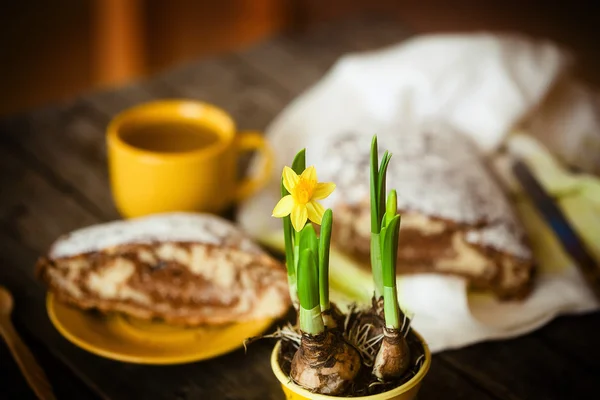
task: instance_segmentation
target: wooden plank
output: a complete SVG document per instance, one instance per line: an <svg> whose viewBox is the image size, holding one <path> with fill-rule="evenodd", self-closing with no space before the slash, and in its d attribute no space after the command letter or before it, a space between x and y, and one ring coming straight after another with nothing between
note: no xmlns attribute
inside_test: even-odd
<svg viewBox="0 0 600 400"><path fill-rule="evenodd" d="M276 38L241 52L236 55L257 70L269 77L295 96L319 80L332 65L342 56L349 53L377 49L391 44L398 43L409 36L409 32L399 23L389 19L373 18L358 18L322 25L305 34L290 34Z"/></svg>
<svg viewBox="0 0 600 400"><path fill-rule="evenodd" d="M143 87L136 82L120 90L114 89L85 95L75 100L10 118L0 122L0 137L4 146L24 160L29 165L53 184L72 197L93 214L103 220L120 218L113 203L109 188L106 160L105 130L112 116L125 109L136 104L158 98L161 88L155 88L150 82Z"/></svg>
<svg viewBox="0 0 600 400"><path fill-rule="evenodd" d="M54 328L51 324L46 313L45 304L45 290L40 283L33 279L33 266L37 257L36 253L19 242L5 232L0 230L0 263L4 266L0 270L0 282L12 292L15 303L13 314L13 319L18 330L27 338L33 339L42 344L59 360L80 378L85 378L85 370L91 368L103 368L95 362L95 357L88 353L75 347L64 339ZM56 384L55 371L45 369L52 385ZM75 360L83 366L74 368L75 364L70 361ZM95 386L92 382L88 381L84 383L89 387ZM55 388L63 388L59 381ZM42 355L40 361L45 360ZM35 356L40 356L36 351ZM95 387L95 392L99 393Z"/></svg>
<svg viewBox="0 0 600 400"><path fill-rule="evenodd" d="M11 383L0 385L0 398L9 399L35 400L36 398L34 393L32 392L11 355L4 341L0 340L0 361L0 376L2 376L2 382Z"/></svg>
<svg viewBox="0 0 600 400"><path fill-rule="evenodd" d="M104 142L103 124L92 118L88 109L80 103L72 103L50 111L40 110L27 115L16 117L0 122L0 137L7 152L17 155L46 179L65 193L77 200L86 210L103 219L111 219L117 216L108 187L108 178L105 164L106 154Z"/></svg>
<svg viewBox="0 0 600 400"><path fill-rule="evenodd" d="M176 94L180 97L208 102L222 108L231 114L240 129L264 129L289 100L290 96L287 91L282 90L269 79L232 55L227 55L182 67L159 76L154 83L162 88Z"/></svg>
<svg viewBox="0 0 600 400"><path fill-rule="evenodd" d="M598 341L600 330L600 312L595 312L590 314L575 316L565 316L558 318L552 322L545 328L540 330L533 335L543 340L546 345L562 355L584 366L587 370L592 371L598 376L600 376L600 345L598 345Z"/></svg>
<svg viewBox="0 0 600 400"><path fill-rule="evenodd" d="M592 393L597 384L597 375L554 351L532 335L527 335L516 339L483 343L467 347L459 350L447 351L440 354L441 358L463 373L476 384L483 388L489 393L493 393L499 398L509 400L538 398L549 399L557 399L574 398L575 393Z"/></svg>
<svg viewBox="0 0 600 400"><path fill-rule="evenodd" d="M135 83L118 90L104 91L85 96L79 99L102 115L106 123L113 116L125 109L141 103L153 100L182 98L207 102L222 108L231 114L238 124L240 129L264 129L270 121L281 109L290 98L288 92L283 90L260 73L233 55L226 55L220 57L187 64L159 75L150 80Z"/></svg>
<svg viewBox="0 0 600 400"><path fill-rule="evenodd" d="M52 241L65 232L97 222L97 218L80 206L69 194L52 187L42 175L26 167L21 159L14 153L5 147L0 147L0 168L2 172L2 187L11 189L4 190L0 199L0 219L3 229L24 245L36 252L41 253L45 252Z"/></svg>
<svg viewBox="0 0 600 400"><path fill-rule="evenodd" d="M47 182L42 176L27 168L22 161L0 147L0 169L2 173L3 187L11 188L0 197L0 276L0 282L12 291L15 301L15 309L13 315L17 327L23 328L36 340L42 343L56 356L81 377L85 376L86 369L105 369L96 362L97 357L75 347L60 335L51 324L47 316L45 306L45 289L34 277L34 265L37 258L57 236L77 227L84 226L97 221L95 217L87 212L73 200ZM89 380L88 385L95 386Z"/></svg>
<svg viewBox="0 0 600 400"><path fill-rule="evenodd" d="M27 344L38 362L47 375L55 394L58 399L94 400L98 398L78 377L74 375L70 369L51 354L44 344L32 338L27 329L16 322L16 328L22 338ZM24 381L20 372L9 354L3 354L0 349L0 360L11 360L6 363L4 361L0 362L0 369L3 370L10 363L14 369L13 374L3 375L3 381L12 383L9 385L2 385L0 388L0 398L7 399L22 399L35 398L34 394ZM3 394L3 390L16 390L15 396ZM13 380L22 381L24 386L18 385L13 389ZM4 347L3 343L0 343L0 347Z"/></svg>
<svg viewBox="0 0 600 400"><path fill-rule="evenodd" d="M432 364L428 374L423 381L419 394L419 399L474 399L472 400L498 399L473 385L469 378L464 376L459 373L451 366L444 362L439 355L433 355Z"/></svg>
<svg viewBox="0 0 600 400"><path fill-rule="evenodd" d="M122 111L137 104L159 98L159 94L160 88L155 88L158 90L153 90L153 86L150 81L136 81L120 87L114 88L88 93L77 99L78 102L87 106L97 112L105 128L110 118Z"/></svg>

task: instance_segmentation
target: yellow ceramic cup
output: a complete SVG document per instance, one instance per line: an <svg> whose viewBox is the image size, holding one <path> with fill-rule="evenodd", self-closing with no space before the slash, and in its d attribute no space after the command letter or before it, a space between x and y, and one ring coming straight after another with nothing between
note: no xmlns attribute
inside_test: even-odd
<svg viewBox="0 0 600 400"><path fill-rule="evenodd" d="M426 375L431 365L431 354L427 344L421 336L417 332L413 331L422 343L425 354L425 359L418 373L407 382L402 385L387 392L368 396L353 397L352 400L415 400L423 379ZM281 368L278 361L278 355L281 344L279 341L274 348L271 357L271 366L274 373L281 384L282 388L287 400L336 400L343 399L343 397L316 394L304 389L292 382L288 375L285 374Z"/></svg>
<svg viewBox="0 0 600 400"><path fill-rule="evenodd" d="M127 110L115 117L108 127L107 140L110 181L116 206L122 215L130 218L154 213L176 211L221 212L234 203L250 196L267 182L273 162L272 150L259 132L237 132L233 119L224 111L214 106L200 102L184 100L166 100L143 104ZM262 167L255 176L239 180L237 176L237 168L240 155L253 150L257 150L262 158ZM145 131L154 136L143 137Z"/></svg>

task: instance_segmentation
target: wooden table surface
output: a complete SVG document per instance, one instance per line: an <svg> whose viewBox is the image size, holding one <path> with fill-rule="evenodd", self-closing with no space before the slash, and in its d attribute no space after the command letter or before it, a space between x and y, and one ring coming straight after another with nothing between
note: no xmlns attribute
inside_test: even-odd
<svg viewBox="0 0 600 400"><path fill-rule="evenodd" d="M108 188L104 131L110 118L123 109L153 99L180 97L198 99L220 105L234 116L242 129L264 129L289 101L319 79L340 55L353 51L367 50L398 42L410 35L400 26L381 19L364 18L337 22L300 34L279 37L247 50L186 65L145 81L114 90L94 93L0 121L0 283L12 290L16 299L15 324L44 366L59 398L162 399L282 399L283 395L269 367L269 355L273 344L266 341L253 344L245 355L242 349L213 360L185 365L161 367L126 364L98 357L78 348L59 335L47 317L44 304L45 290L34 278L33 267L35 261L59 235L83 226L119 218L114 208ZM420 400L435 399L592 399L600 383L600 312L581 316L561 317L531 334L508 340L482 343L436 354L419 396ZM4 344L0 341L0 399L33 398Z"/></svg>

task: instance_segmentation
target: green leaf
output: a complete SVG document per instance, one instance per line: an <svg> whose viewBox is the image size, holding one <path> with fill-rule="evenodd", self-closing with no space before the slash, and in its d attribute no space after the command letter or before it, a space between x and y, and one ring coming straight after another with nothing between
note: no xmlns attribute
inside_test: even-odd
<svg viewBox="0 0 600 400"><path fill-rule="evenodd" d="M383 281L384 311L385 322L387 327L399 329L399 308L397 296L396 281L396 271L398 242L400 223L400 216L396 214L389 222L382 235L382 259Z"/></svg>
<svg viewBox="0 0 600 400"><path fill-rule="evenodd" d="M305 155L306 149L301 149L296 155L292 163L291 169L299 175L306 169L306 162Z"/></svg>
<svg viewBox="0 0 600 400"><path fill-rule="evenodd" d="M371 233L379 233L380 227L379 211L378 209L379 205L378 174L378 158L377 137L375 134L372 139L370 157L370 196L371 218Z"/></svg>
<svg viewBox="0 0 600 400"><path fill-rule="evenodd" d="M316 232L312 224L308 223L300 232L300 243L299 245L300 249L300 253L306 249L310 249L315 257L315 262L318 266L318 259L319 241L317 237Z"/></svg>
<svg viewBox="0 0 600 400"><path fill-rule="evenodd" d="M397 290L396 286L391 287L387 286L384 286L384 311L385 325L389 328L400 329L399 312L399 308Z"/></svg>
<svg viewBox="0 0 600 400"><path fill-rule="evenodd" d="M383 230L387 225L389 221L388 220L387 215L387 211L383 216L382 221L380 234L382 234Z"/></svg>
<svg viewBox="0 0 600 400"><path fill-rule="evenodd" d="M382 255L383 255L385 239L385 235L387 230L388 230L388 226L387 225L382 227L379 235L380 239L380 251Z"/></svg>
<svg viewBox="0 0 600 400"><path fill-rule="evenodd" d="M397 195L396 190L392 189L388 195L386 207L386 212L384 216L383 220L386 225L389 225L389 223L394 217L397 213Z"/></svg>
<svg viewBox="0 0 600 400"><path fill-rule="evenodd" d="M294 247L294 241L293 228L291 222L290 216L285 216L287 217L282 218L283 222L283 231L284 237L285 251L286 267L288 272L288 276L295 276L295 272ZM281 198L282 198L289 194L289 193L283 184L283 178L282 176L281 185Z"/></svg>
<svg viewBox="0 0 600 400"><path fill-rule="evenodd" d="M378 216L380 222L386 209L385 194L386 196L386 179L388 166L392 155L387 151L385 151L380 166L378 174L378 183L377 181L378 189L378 197L379 201L378 210Z"/></svg>
<svg viewBox="0 0 600 400"><path fill-rule="evenodd" d="M389 287L395 287L396 283L396 269L397 259L398 243L400 223L400 216L396 215L391 220L385 230L385 234L382 241L382 254L383 276L383 285Z"/></svg>
<svg viewBox="0 0 600 400"><path fill-rule="evenodd" d="M293 241L293 229L290 218L289 216L283 218L283 228L285 248L285 252L286 266L289 276L295 276L294 246Z"/></svg>
<svg viewBox="0 0 600 400"><path fill-rule="evenodd" d="M383 239L380 235L380 233L371 233L370 251L371 267L374 286L375 294L376 298L379 298L383 293L382 266L381 255L382 257L382 249L381 244Z"/></svg>
<svg viewBox="0 0 600 400"><path fill-rule="evenodd" d="M302 308L309 310L319 306L319 297L318 276L317 265L315 262L315 257L311 249L304 249L300 252L298 270L298 277L297 281L298 285L298 295L300 304Z"/></svg>
<svg viewBox="0 0 600 400"><path fill-rule="evenodd" d="M327 209L323 215L319 240L319 249L318 253L319 259L319 284L321 309L326 310L330 308L329 295L329 263L330 247L332 227L333 218L331 209Z"/></svg>

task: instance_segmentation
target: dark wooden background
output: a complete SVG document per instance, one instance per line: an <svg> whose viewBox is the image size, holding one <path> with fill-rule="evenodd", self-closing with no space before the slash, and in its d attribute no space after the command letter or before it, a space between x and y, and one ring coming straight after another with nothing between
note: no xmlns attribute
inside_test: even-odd
<svg viewBox="0 0 600 400"><path fill-rule="evenodd" d="M237 50L282 32L299 32L309 30L317 24L353 15L376 12L403 23L415 32L494 30L513 31L554 40L572 49L579 59L582 74L598 86L600 79L596 72L600 67L600 47L596 44L600 33L600 14L597 0L560 1L528 0L292 0L126 0L22 0L0 2L0 48L3 52L0 67L0 86L4 95L0 97L0 116L108 85L119 85L144 75L153 74L197 57Z"/></svg>
<svg viewBox="0 0 600 400"><path fill-rule="evenodd" d="M144 101L162 98L186 97L215 103L232 113L242 129L264 129L289 101L321 77L337 58L346 52L365 50L397 42L410 35L401 25L386 19L362 17L324 25L299 35L283 35L252 48L190 64L116 90L92 93L5 119L0 122L0 283L9 287L16 297L15 324L42 363L59 398L162 399L281 399L283 395L268 365L272 343L259 342L251 346L247 354L240 350L213 360L186 365L153 367L121 363L101 358L79 349L61 337L48 320L44 306L45 290L33 277L33 263L58 235L79 227L118 218L109 193L105 159L104 130L110 118L123 109ZM581 316L561 317L534 333L513 339L484 343L436 354L419 399L485 399L506 400L545 399L592 399L600 381L600 313ZM0 342L0 398L13 399L33 398L4 345Z"/></svg>

